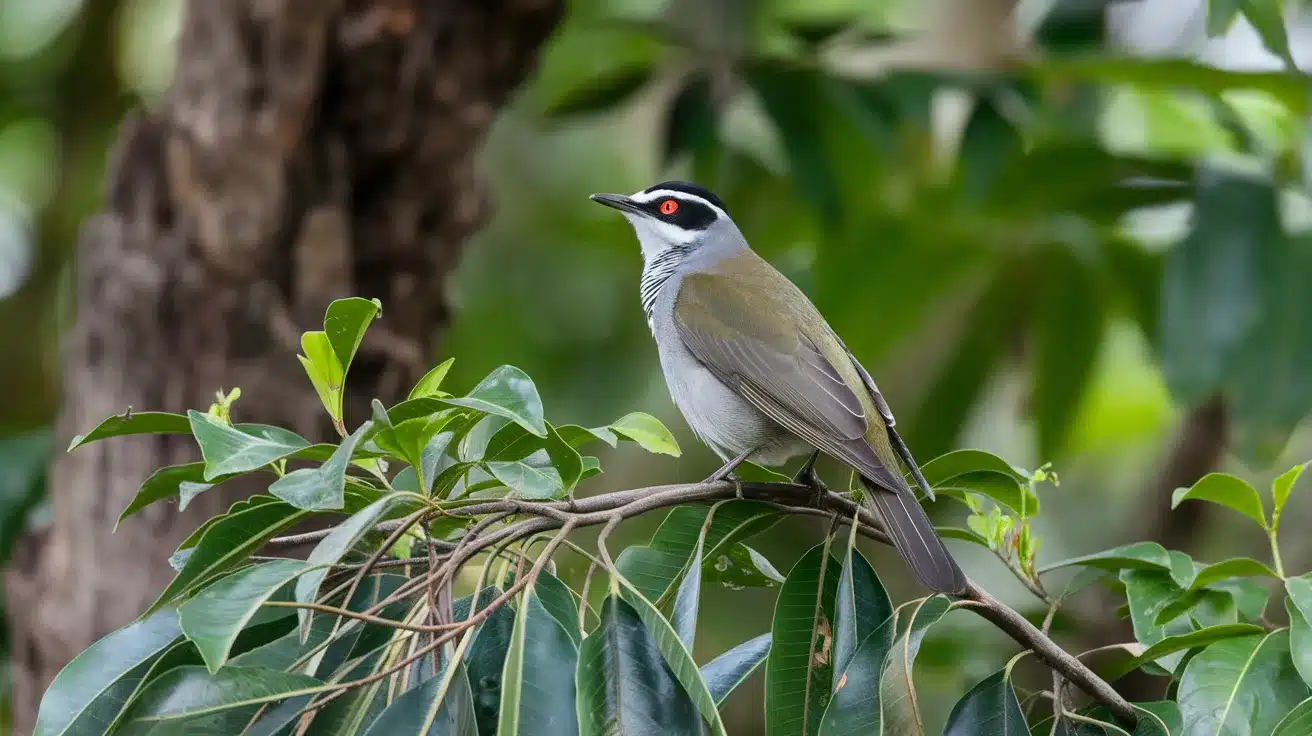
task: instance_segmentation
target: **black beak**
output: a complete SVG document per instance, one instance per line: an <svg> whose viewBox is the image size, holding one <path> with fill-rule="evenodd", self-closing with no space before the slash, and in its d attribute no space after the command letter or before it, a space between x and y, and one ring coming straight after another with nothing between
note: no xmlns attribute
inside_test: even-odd
<svg viewBox="0 0 1312 736"><path fill-rule="evenodd" d="M629 212L637 214L646 214L639 204L635 202L630 198L623 195L603 193L589 195L591 200L606 206L625 212Z"/></svg>

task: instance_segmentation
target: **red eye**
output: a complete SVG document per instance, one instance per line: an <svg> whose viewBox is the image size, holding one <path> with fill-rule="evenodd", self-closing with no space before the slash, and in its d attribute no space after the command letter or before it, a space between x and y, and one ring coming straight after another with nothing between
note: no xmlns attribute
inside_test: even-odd
<svg viewBox="0 0 1312 736"><path fill-rule="evenodd" d="M679 203L674 199L666 199L660 204L659 211L664 215L673 215L679 209Z"/></svg>

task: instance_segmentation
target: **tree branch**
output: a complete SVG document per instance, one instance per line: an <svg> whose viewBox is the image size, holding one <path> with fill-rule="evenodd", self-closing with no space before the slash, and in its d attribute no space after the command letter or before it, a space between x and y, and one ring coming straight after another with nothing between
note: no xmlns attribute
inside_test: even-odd
<svg viewBox="0 0 1312 736"><path fill-rule="evenodd" d="M721 481L648 487L612 492L570 501L539 502L505 499L471 504L449 514L485 519L455 545L442 569L448 574L482 551L495 545L509 544L551 530L610 524L663 508L734 498L738 492L733 482ZM971 581L961 600L970 602L968 606L1029 650L1068 681L1075 684L1127 723L1135 723L1136 715L1130 704L1093 672L1018 613ZM831 492L794 484L749 482L740 484L743 497L773 504L783 513L834 516L846 521L855 520L862 534L885 544L890 543L878 519L854 501ZM271 546L304 544L328 534L324 531L272 539ZM488 533L487 514L499 520L527 516ZM412 520L379 524L379 531L394 531Z"/></svg>

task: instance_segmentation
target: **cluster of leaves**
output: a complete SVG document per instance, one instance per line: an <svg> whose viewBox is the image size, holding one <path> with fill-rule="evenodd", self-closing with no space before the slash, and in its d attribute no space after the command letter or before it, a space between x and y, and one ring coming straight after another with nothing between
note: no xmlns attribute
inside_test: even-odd
<svg viewBox="0 0 1312 736"><path fill-rule="evenodd" d="M922 68L881 68L869 74L844 66L844 59L897 46L896 29L864 27L861 22L797 23L794 4L760 3L743 22L745 41L718 49L677 23L614 21L636 50L659 38L666 52L614 54L607 70L563 91L545 112L549 119L608 111L649 89L675 87L663 112L665 162L685 164L692 177L720 193L759 250L817 243L808 279L820 306L864 359L877 360L938 313L962 315L916 415L934 418L909 429L908 443L930 457L948 450L995 372L1009 364L1011 346L1021 346L1034 384L1025 406L1035 421L1040 457L1053 458L1067 450L1111 324L1133 323L1152 346L1177 403L1192 407L1219 393L1233 400L1236 452L1252 463L1272 462L1299 420L1312 410L1312 381L1300 367L1312 359L1312 296L1297 281L1312 265L1312 242L1286 225L1280 196L1305 191L1298 141L1264 139L1269 110L1292 127L1308 108L1308 85L1293 73L1233 72L1186 60L1122 57L1105 48L1105 2L1051 2L1033 42L1044 52L1017 68L969 74ZM1170 147L1131 151L1099 134L1118 102L1129 99L1181 126L1215 130L1217 151ZM1222 33L1242 11L1279 58L1290 58L1278 2L1209 2L1209 31ZM1171 248L1163 249L1132 226L1143 214L1182 209L1194 214ZM949 140L934 141L932 101L946 93L970 100L966 120ZM749 109L777 136L752 135L741 123ZM809 205L817 224L795 216L794 199ZM900 275L871 290L866 280L873 273ZM880 314L880 330L854 329ZM1182 123L1179 107L1205 111ZM1202 152L1245 162L1229 167ZM956 155L945 174L942 150Z"/></svg>
<svg viewBox="0 0 1312 736"><path fill-rule="evenodd" d="M743 497L672 507L648 544L629 547L612 562L604 539L627 515L579 512L570 493L579 481L600 471L600 460L578 454L581 447L627 439L653 452L679 453L668 431L653 417L636 413L598 429L550 424L529 376L503 365L462 397L442 390L446 362L421 379L405 400L389 408L375 401L373 417L347 435L340 413L342 382L378 303L350 298L330 305L324 331L305 335L303 365L343 438L336 444L315 444L279 427L232 422L238 391L220 392L208 412L126 414L110 418L71 445L131 434L188 433L196 439L203 461L161 469L145 481L122 517L160 500L187 501L241 474L269 473L268 495L250 496L200 526L171 559L178 574L141 618L95 643L61 671L42 701L37 733L460 734L726 733L719 706L752 673L764 667L767 734L923 734L912 665L929 630L955 609L978 603L931 595L896 606L856 543L860 524L829 533L784 575L747 543L790 513L789 506ZM1056 480L1046 468L1026 473L983 451L962 449L933 459L922 467L938 498L964 506L969 528L941 527L940 533L990 548L1054 610L1073 591L1099 577L1124 588L1138 641L1118 646L1108 678L1140 668L1173 677L1173 700L1137 705L1139 735L1292 733L1312 709L1312 578L1285 577L1277 543L1280 515L1302 467L1277 479L1269 515L1254 490L1233 476L1212 475L1175 497L1228 505L1260 523L1270 537L1274 569L1249 558L1204 565L1148 542L1041 567L1029 522L1039 510L1038 483ZM709 582L733 588L779 586L772 627L702 664L692 657L702 589ZM1017 682L1015 665L1023 653L966 692L949 715L946 734L1030 735L1035 695ZM553 556L563 544L589 559L609 580L600 597L588 594L593 569L576 590L556 576ZM1078 711L1058 707L1055 724L1078 733L1126 733L1101 706ZM1263 618L1267 595L1256 577L1284 580L1290 624L1277 629ZM1042 575L1069 567L1085 568L1059 600L1046 595ZM606 524L594 554L566 538L577 524ZM341 516L327 531L276 539L301 521ZM305 558L257 554L306 540L316 544ZM1033 724L1034 733L1048 733L1052 720Z"/></svg>

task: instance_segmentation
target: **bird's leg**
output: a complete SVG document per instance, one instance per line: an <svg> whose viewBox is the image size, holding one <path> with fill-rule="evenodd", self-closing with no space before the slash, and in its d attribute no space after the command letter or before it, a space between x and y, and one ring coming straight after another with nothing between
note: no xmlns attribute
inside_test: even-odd
<svg viewBox="0 0 1312 736"><path fill-rule="evenodd" d="M758 447L752 447L735 457L729 460L705 480L704 483L711 483L729 479L734 481L737 489L737 494L740 498L742 494L741 487L741 483L736 476L735 471L744 461L759 449Z"/></svg>
<svg viewBox="0 0 1312 736"><path fill-rule="evenodd" d="M815 450L795 475L792 481L796 484L811 487L819 480L815 473L814 468L820 454L820 450Z"/></svg>

